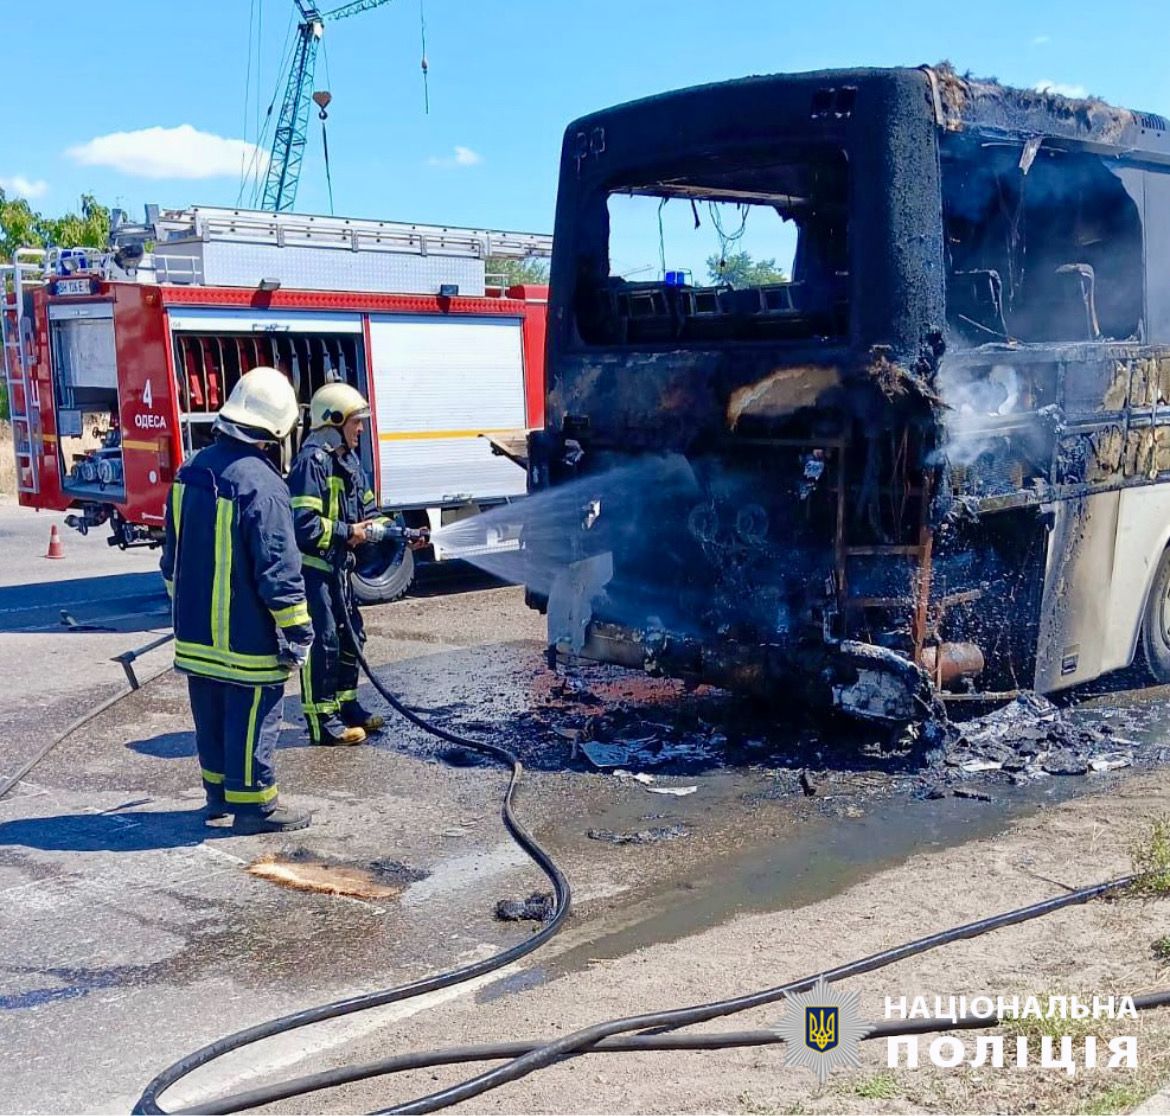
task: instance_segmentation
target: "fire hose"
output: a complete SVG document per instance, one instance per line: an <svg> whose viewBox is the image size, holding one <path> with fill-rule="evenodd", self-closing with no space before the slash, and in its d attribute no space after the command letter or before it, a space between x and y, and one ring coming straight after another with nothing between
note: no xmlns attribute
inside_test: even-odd
<svg viewBox="0 0 1170 1116"><path fill-rule="evenodd" d="M230 1113L374 1077L444 1065L500 1060L507 1063L449 1087L381 1111L397 1113L433 1112L480 1094L579 1054L672 1050L707 1050L780 1043L777 1033L767 1030L675 1035L665 1032L770 1004L812 987L821 978L832 981L860 975L959 940L973 938L1119 892L1138 880L1132 875L1077 889L1027 906L954 927L787 984L733 998L602 1022L550 1041L504 1042L397 1055L372 1063L335 1068L215 1099L177 1112L192 1113ZM508 763L512 770L503 805L504 822L511 834L553 882L556 904L551 921L534 937L489 959L390 989L364 994L288 1015L226 1036L174 1063L150 1082L135 1108L135 1113L164 1113L158 1101L163 1092L192 1071L235 1049L317 1022L408 999L489 973L539 948L560 928L569 910L569 884L558 867L512 815L512 797L523 767L508 749L463 736L433 724L405 705L379 678L355 641L359 664L378 693L395 711L424 732ZM954 1029L994 1027L1000 1019L976 1018L906 1021L876 1029L870 1038ZM1170 1006L1170 989L1134 999L1137 1009ZM348 614L354 607L345 576L338 581Z"/></svg>

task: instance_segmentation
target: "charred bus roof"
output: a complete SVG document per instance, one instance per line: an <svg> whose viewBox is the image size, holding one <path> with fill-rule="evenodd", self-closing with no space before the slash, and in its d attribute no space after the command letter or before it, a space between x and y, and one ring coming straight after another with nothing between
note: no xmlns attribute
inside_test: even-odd
<svg viewBox="0 0 1170 1116"><path fill-rule="evenodd" d="M1153 156L1157 162L1170 158L1170 124L1160 115L1113 106L1095 97L1070 98L1054 92L1021 89L959 73L948 63L916 68L858 68L756 76L686 88L621 104L579 118L567 127L564 146L565 161L575 162L579 179L600 166L599 155L614 153L620 158L605 161L609 168L621 161L622 132L644 144L655 137L681 147L712 142L732 143L776 133L777 123L789 134L799 118L806 122L809 136L847 130L854 118L865 127L864 101L884 102L885 112L907 121L925 116L947 131L973 131L1027 139L1038 135L1107 146L1129 153Z"/></svg>

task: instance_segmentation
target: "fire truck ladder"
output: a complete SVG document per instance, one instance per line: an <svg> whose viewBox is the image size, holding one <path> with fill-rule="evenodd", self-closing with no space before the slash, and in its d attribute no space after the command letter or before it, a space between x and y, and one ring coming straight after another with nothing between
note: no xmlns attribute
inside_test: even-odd
<svg viewBox="0 0 1170 1116"><path fill-rule="evenodd" d="M40 494L39 445L41 427L39 397L35 382L30 375L30 366L35 358L25 302L24 281L26 277L39 279L43 271L45 252L39 249L18 249L14 254L12 264L0 266L0 339L3 349L3 369L13 436L17 473L17 489L19 493Z"/></svg>
<svg viewBox="0 0 1170 1116"><path fill-rule="evenodd" d="M158 239L154 253L165 254L167 240L229 241L237 243L348 249L354 251L384 251L423 255L430 253L479 258L507 258L550 257L553 242L551 235L372 220L198 206L183 210L160 210L152 223Z"/></svg>

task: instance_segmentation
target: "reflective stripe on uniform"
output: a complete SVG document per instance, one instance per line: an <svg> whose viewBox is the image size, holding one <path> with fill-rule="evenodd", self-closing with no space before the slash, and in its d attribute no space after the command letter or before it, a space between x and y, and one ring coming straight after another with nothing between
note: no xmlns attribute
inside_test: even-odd
<svg viewBox="0 0 1170 1116"><path fill-rule="evenodd" d="M288 672L282 668L269 670L243 670L212 661L185 657L176 653L174 665L177 670L223 681L252 685L263 683L273 684L287 682Z"/></svg>
<svg viewBox="0 0 1170 1116"><path fill-rule="evenodd" d="M340 519L341 498L344 492L344 482L342 478L330 475L327 479L329 494L329 502L327 512L328 519L336 521Z"/></svg>
<svg viewBox="0 0 1170 1116"><path fill-rule="evenodd" d="M257 714L263 687L257 686L254 691L254 695L250 710L245 739L244 770L244 785L252 785L253 762L256 739L256 724Z"/></svg>
<svg viewBox="0 0 1170 1116"><path fill-rule="evenodd" d="M171 495L171 502L172 518L175 536L176 560L177 556L181 522L182 504L185 486L182 482L175 481L172 486Z"/></svg>
<svg viewBox="0 0 1170 1116"><path fill-rule="evenodd" d="M252 654L221 649L187 641L175 640L176 653L184 655L218 661L245 669L262 669L279 665L279 661L276 654Z"/></svg>
<svg viewBox="0 0 1170 1116"><path fill-rule="evenodd" d="M317 544L319 550L328 550L332 542L333 534L333 520L322 515L321 519L322 533Z"/></svg>
<svg viewBox="0 0 1170 1116"><path fill-rule="evenodd" d="M234 507L232 501L219 496L216 501L215 551L211 609L211 627L213 647L226 652L230 645L230 608L231 586L232 548L231 530Z"/></svg>
<svg viewBox="0 0 1170 1116"><path fill-rule="evenodd" d="M223 784L225 778L223 774L210 771L204 768L201 768L202 779L206 782L213 784Z"/></svg>
<svg viewBox="0 0 1170 1116"><path fill-rule="evenodd" d="M331 573L333 568L327 561L313 556L303 555L302 560L303 565L326 572Z"/></svg>
<svg viewBox="0 0 1170 1116"><path fill-rule="evenodd" d="M290 502L292 509L305 508L322 513L324 509L323 501L318 497L306 495L292 497Z"/></svg>
<svg viewBox="0 0 1170 1116"><path fill-rule="evenodd" d="M353 690L337 691L337 699L339 703L356 702L358 695L357 689Z"/></svg>
<svg viewBox="0 0 1170 1116"><path fill-rule="evenodd" d="M310 623L310 613L306 602L299 603L277 610L272 610L272 616L279 627L284 628L301 625L306 625Z"/></svg>
<svg viewBox="0 0 1170 1116"><path fill-rule="evenodd" d="M201 645L176 641L174 664L177 669L208 677L254 685L265 683L281 683L287 680L288 670L279 664L275 655L266 656L246 655L222 651Z"/></svg>
<svg viewBox="0 0 1170 1116"><path fill-rule="evenodd" d="M367 489L362 498L363 499L363 503L368 504L374 502L374 491Z"/></svg>
<svg viewBox="0 0 1170 1116"><path fill-rule="evenodd" d="M225 799L227 803L248 804L262 804L274 800L278 795L278 788L275 784L269 787L253 791L245 791L225 789Z"/></svg>
<svg viewBox="0 0 1170 1116"><path fill-rule="evenodd" d="M173 581L164 577L164 585L169 597L173 598L174 594L174 585Z"/></svg>

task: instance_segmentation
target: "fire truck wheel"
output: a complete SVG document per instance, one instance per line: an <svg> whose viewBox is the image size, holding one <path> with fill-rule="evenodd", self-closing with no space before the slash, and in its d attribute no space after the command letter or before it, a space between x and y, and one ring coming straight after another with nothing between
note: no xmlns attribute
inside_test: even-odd
<svg viewBox="0 0 1170 1116"><path fill-rule="evenodd" d="M1154 682L1162 684L1170 683L1170 548L1162 556L1148 597L1142 629L1142 641L1146 670Z"/></svg>
<svg viewBox="0 0 1170 1116"><path fill-rule="evenodd" d="M412 551L406 546L398 548L385 548L382 552L382 557L370 563L360 563L353 573L351 579L354 595L360 604L389 603L405 595L413 581L415 573L415 565Z"/></svg>

